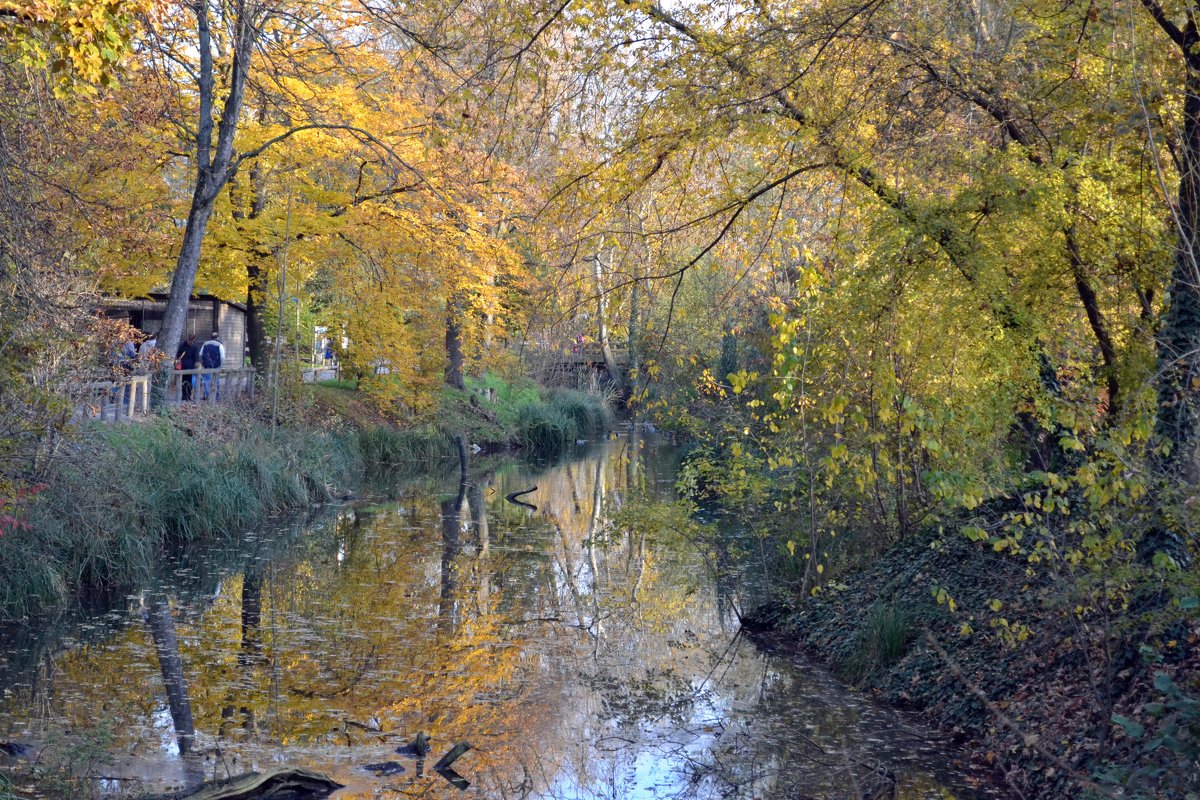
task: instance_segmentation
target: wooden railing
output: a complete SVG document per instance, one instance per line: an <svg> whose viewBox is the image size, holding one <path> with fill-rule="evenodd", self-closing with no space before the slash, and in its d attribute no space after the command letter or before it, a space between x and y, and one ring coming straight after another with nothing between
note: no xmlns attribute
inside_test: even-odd
<svg viewBox="0 0 1200 800"><path fill-rule="evenodd" d="M144 374L68 385L63 389L74 405L76 417L115 421L150 412L150 375ZM200 403L215 404L243 397L253 398L255 390L254 368L171 370L164 399L169 405L182 403L184 380L195 381L191 400ZM202 376L208 376L210 385L206 396Z"/></svg>
<svg viewBox="0 0 1200 800"><path fill-rule="evenodd" d="M175 404L183 402L183 381L186 379L194 382L191 400L195 402L213 404L224 402L237 397L253 398L255 390L255 369L248 367L230 368L176 370L171 371L165 397L167 403ZM210 384L206 397L204 380L205 376L209 377Z"/></svg>
<svg viewBox="0 0 1200 800"><path fill-rule="evenodd" d="M149 409L149 375L133 375L125 378L87 382L66 387L66 391L73 401L76 416L85 417L94 417L102 420L111 419L115 421L133 416L136 412L147 413Z"/></svg>
<svg viewBox="0 0 1200 800"><path fill-rule="evenodd" d="M604 359L602 351L599 345L590 343L582 346L574 346L562 356L562 363L578 365L604 365ZM610 348L610 352L613 358L615 366L627 366L629 359L628 350L623 348Z"/></svg>

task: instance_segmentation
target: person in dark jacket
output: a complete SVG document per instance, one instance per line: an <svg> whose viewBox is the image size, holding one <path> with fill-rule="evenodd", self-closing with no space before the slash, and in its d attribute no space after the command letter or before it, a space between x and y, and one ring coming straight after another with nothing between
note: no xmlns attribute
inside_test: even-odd
<svg viewBox="0 0 1200 800"><path fill-rule="evenodd" d="M204 343L199 350L199 366L206 370L222 368L225 357L224 346L220 341L218 332L213 332L212 338ZM205 372L200 375L200 383L202 390L202 398L205 402L210 400L210 395L213 402L219 401L219 378L211 373Z"/></svg>
<svg viewBox="0 0 1200 800"><path fill-rule="evenodd" d="M177 368L183 370L189 370L196 369L199 365L199 347L196 341L196 334L190 334L185 341L180 343L175 356ZM182 375L181 397L182 401L189 401L193 399L195 375Z"/></svg>

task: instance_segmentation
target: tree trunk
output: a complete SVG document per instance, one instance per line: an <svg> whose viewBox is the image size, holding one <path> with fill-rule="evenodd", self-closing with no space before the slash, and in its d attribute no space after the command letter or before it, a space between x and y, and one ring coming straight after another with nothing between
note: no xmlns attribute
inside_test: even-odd
<svg viewBox="0 0 1200 800"><path fill-rule="evenodd" d="M204 202L202 198L202 186L198 185L193 198L193 202L186 224L183 242L171 283L169 300L164 315L164 319L159 341L162 348L168 355L174 355L184 338L188 310L196 273L198 269L202 241L213 207L213 200Z"/></svg>
<svg viewBox="0 0 1200 800"><path fill-rule="evenodd" d="M265 273L257 263L251 261L247 266L248 286L246 304L246 329L247 345L251 363L257 370L263 370L268 361L263 311L267 289ZM265 371L258 373L265 375Z"/></svg>
<svg viewBox="0 0 1200 800"><path fill-rule="evenodd" d="M1148 563L1161 553L1185 569L1191 562L1185 531L1167 519L1181 517L1169 511L1178 489L1188 496L1197 484L1197 435L1200 430L1197 405L1200 386L1200 244L1197 240L1197 215L1200 210L1200 56L1191 55L1200 44L1195 24L1190 22L1182 35L1186 69L1183 135L1179 143L1181 169L1176 216L1178 241L1174 267L1169 285L1169 306L1158 339L1158 409L1156 432L1160 445L1167 445L1167 451L1155 457L1152 467L1166 483L1159 507L1167 510L1139 544L1139 556Z"/></svg>
<svg viewBox="0 0 1200 800"><path fill-rule="evenodd" d="M721 382L727 381L728 375L739 372L739 366L737 350L737 337L731 324L727 322L722 337L717 379Z"/></svg>
<svg viewBox="0 0 1200 800"><path fill-rule="evenodd" d="M207 0L196 0L193 9L196 14L200 67L196 77L199 114L195 143L196 180L182 244L173 276L159 340L171 354L183 337L188 307L201 257L201 246L216 199L236 170L233 150L234 138L242 108L252 48L257 32L250 18L251 10L238 3L233 26L235 32L232 63L228 75L229 89L216 126L216 144L212 142L215 81L208 5ZM163 382L168 377L172 362L168 359L164 367Z"/></svg>
<svg viewBox="0 0 1200 800"><path fill-rule="evenodd" d="M1196 482L1196 436L1200 426L1197 419L1197 384L1200 380L1200 268L1200 248L1197 239L1197 215L1200 196L1200 63L1188 70L1184 108L1184 133L1180 142L1181 170L1176 220L1178 237L1174 267L1169 286L1169 306L1158 340L1158 365L1159 371L1157 432L1162 441L1170 444L1170 451L1160 458L1160 464L1170 476L1181 479L1193 486Z"/></svg>
<svg viewBox="0 0 1200 800"><path fill-rule="evenodd" d="M610 381L619 381L619 376L610 345L607 316L608 312L608 302L604 282L604 265L598 255L593 258L594 275L597 300L597 328L598 340L607 373Z"/></svg>
<svg viewBox="0 0 1200 800"><path fill-rule="evenodd" d="M249 258L246 265L247 273L246 328L247 344L252 365L261 368L267 364L265 325L262 312L265 307L268 289L267 284L267 275L257 258ZM267 202L267 194L261 164L257 163L248 171L253 199L248 219L254 220L261 216Z"/></svg>
<svg viewBox="0 0 1200 800"><path fill-rule="evenodd" d="M447 361L445 371L445 380L446 384L461 391L465 391L463 368L464 364L462 334L462 305L458 295L454 294L447 301L445 343Z"/></svg>

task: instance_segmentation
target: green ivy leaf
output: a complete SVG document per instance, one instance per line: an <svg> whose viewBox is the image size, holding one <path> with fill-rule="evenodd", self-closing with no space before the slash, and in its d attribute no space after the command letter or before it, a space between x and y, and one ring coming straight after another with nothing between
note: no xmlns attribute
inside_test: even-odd
<svg viewBox="0 0 1200 800"><path fill-rule="evenodd" d="M1122 715L1116 714L1111 715L1111 721L1123 728L1126 734L1133 738L1141 738L1144 733L1144 726Z"/></svg>

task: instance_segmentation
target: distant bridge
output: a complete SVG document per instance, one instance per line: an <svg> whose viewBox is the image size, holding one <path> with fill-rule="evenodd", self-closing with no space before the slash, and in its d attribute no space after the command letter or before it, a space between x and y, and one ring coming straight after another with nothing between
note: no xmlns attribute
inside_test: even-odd
<svg viewBox="0 0 1200 800"><path fill-rule="evenodd" d="M561 364L574 366L587 367L596 369L603 368L605 363L601 347L595 344L591 344L578 348L574 348L569 352L561 356ZM610 352L613 358L614 365L620 368L627 367L629 362L629 353L627 349L621 348L610 348Z"/></svg>

